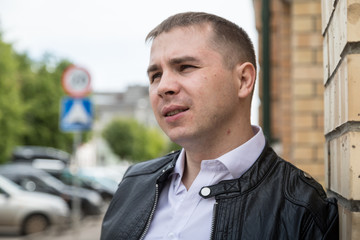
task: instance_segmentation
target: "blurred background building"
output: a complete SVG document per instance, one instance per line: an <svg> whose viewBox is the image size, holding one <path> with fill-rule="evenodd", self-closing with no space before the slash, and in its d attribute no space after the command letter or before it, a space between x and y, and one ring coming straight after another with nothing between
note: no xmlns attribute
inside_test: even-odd
<svg viewBox="0 0 360 240"><path fill-rule="evenodd" d="M338 199L340 219L340 233L341 239L360 239L360 233L360 101L358 92L360 87L360 0L254 0L254 4L256 19L256 26L259 33L260 91L261 104L260 109L260 123L272 144L280 150L280 155L310 174L325 186L330 196L334 196Z"/></svg>
<svg viewBox="0 0 360 240"><path fill-rule="evenodd" d="M94 92L92 98L95 105L96 117L96 124L95 128L102 129L110 122L115 118L123 117L132 118L136 119L139 122L148 126L157 126L156 120L153 114L149 99L148 86L136 85L134 86L129 86L125 92Z"/></svg>
<svg viewBox="0 0 360 240"><path fill-rule="evenodd" d="M114 154L102 136L102 132L106 126L116 119L120 118L122 119L126 118L133 119L142 124L148 127L158 127L157 123L150 104L148 90L148 86L138 85L131 86L128 86L126 90L122 92L94 92L91 97L95 108L95 118L93 129L93 136L91 140L85 143L79 148L78 159L80 166L90 166L114 164L123 164L127 167L128 163L120 161L119 157Z"/></svg>

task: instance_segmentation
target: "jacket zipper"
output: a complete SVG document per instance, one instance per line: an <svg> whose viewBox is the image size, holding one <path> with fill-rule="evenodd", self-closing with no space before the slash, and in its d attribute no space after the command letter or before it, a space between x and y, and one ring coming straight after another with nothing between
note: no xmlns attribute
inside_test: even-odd
<svg viewBox="0 0 360 240"><path fill-rule="evenodd" d="M217 211L218 202L216 201L213 208L213 213L212 220L211 231L210 240L213 240L214 238L215 231L215 227Z"/></svg>
<svg viewBox="0 0 360 240"><path fill-rule="evenodd" d="M139 240L143 240L145 237L148 231L154 214L157 206L158 201L159 189L158 184L156 184L155 195L155 199L154 204L151 211L150 216L146 224L144 231L141 236Z"/></svg>

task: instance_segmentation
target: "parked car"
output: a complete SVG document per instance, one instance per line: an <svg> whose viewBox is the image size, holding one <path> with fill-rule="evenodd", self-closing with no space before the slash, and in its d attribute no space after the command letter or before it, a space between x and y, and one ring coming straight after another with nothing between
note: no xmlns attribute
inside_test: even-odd
<svg viewBox="0 0 360 240"><path fill-rule="evenodd" d="M45 171L35 168L26 164L9 164L0 166L0 174L10 179L24 188L29 191L43 192L48 193L62 197L68 204L71 209L74 206L73 201L75 199L79 199L81 209L81 213L85 215L97 215L103 212L104 203L102 198L97 192L82 188L70 186L65 184Z"/></svg>
<svg viewBox="0 0 360 240"><path fill-rule="evenodd" d="M51 174L56 177L62 181L66 184L71 184L77 181L78 186L93 190L99 193L105 201L110 201L115 193L119 184L120 180L118 181L113 178L102 169L99 167L95 167L91 168L79 168L75 175L67 168L56 174ZM121 176L121 172L117 174Z"/></svg>
<svg viewBox="0 0 360 240"><path fill-rule="evenodd" d="M64 227L70 220L70 214L69 207L63 199L59 197L44 193L30 192L24 190L13 182L6 178L0 175L0 234L29 234L43 231L49 228L50 226L58 228Z"/></svg>
<svg viewBox="0 0 360 240"><path fill-rule="evenodd" d="M36 159L54 159L59 160L66 164L70 163L71 156L70 154L62 150L50 147L38 146L30 146L26 145L24 146L19 146L15 147L12 153L12 161L16 162L19 161L19 162L26 161L32 161Z"/></svg>
<svg viewBox="0 0 360 240"><path fill-rule="evenodd" d="M22 163L31 165L37 168L43 169L49 172L56 172L65 168L69 166L71 158L70 154L64 151L54 148L50 147L38 146L32 146L26 145L24 146L18 146L13 149L12 154L11 162L16 163Z"/></svg>

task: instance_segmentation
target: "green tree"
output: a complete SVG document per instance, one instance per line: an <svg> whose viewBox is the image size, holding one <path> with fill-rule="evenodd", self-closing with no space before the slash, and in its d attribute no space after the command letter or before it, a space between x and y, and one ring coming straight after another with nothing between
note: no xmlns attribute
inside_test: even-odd
<svg viewBox="0 0 360 240"><path fill-rule="evenodd" d="M17 67L18 69L18 64L15 53L11 44L4 43L0 32L0 135L2 140L0 142L0 163L7 161L13 148L19 141L21 134L25 127L23 120L24 109L22 103L19 93L20 84L17 80L18 76Z"/></svg>
<svg viewBox="0 0 360 240"><path fill-rule="evenodd" d="M123 159L134 161L142 161L160 156L166 148L166 141L162 134L156 129L152 128L148 128L133 119L116 119L107 125L103 132L103 137L108 143L111 148L114 152L116 154Z"/></svg>
<svg viewBox="0 0 360 240"><path fill-rule="evenodd" d="M10 158L13 148L18 145L39 145L53 147L68 151L72 151L73 143L73 134L61 132L59 128L60 102L61 98L65 95L61 85L61 77L63 72L72 62L63 59L59 59L49 54L44 54L43 60L39 61L31 60L26 53L17 53L11 44L4 42L0 30L0 135L2 139L0 142L0 163L6 162ZM88 139L90 133L85 133L83 139Z"/></svg>
<svg viewBox="0 0 360 240"><path fill-rule="evenodd" d="M166 151L167 143L167 142L163 136L162 133L160 133L158 129L154 128L148 128L146 132L146 138L147 142L145 146L146 150L145 149L146 154L142 160L152 159L158 157Z"/></svg>
<svg viewBox="0 0 360 240"><path fill-rule="evenodd" d="M24 119L26 123L27 127L22 136L22 143L25 145L38 145L56 147L68 151L70 151L72 147L72 138L71 134L61 132L59 128L60 101L64 93L61 84L61 75L64 69L71 63L65 60L62 60L58 62L51 60L51 56L46 55L43 61L39 63L36 63L36 69L33 75L27 73L34 68L28 60L26 56L19 55L19 61L21 62L23 77L21 87L21 94L26 108Z"/></svg>

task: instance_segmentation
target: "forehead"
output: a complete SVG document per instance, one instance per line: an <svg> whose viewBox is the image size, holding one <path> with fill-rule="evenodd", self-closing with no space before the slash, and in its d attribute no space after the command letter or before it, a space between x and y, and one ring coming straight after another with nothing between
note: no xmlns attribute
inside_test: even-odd
<svg viewBox="0 0 360 240"><path fill-rule="evenodd" d="M154 39L152 44L150 53L151 57L155 57L159 54L183 54L189 51L208 49L210 48L211 30L211 26L203 24L201 25L197 25L186 27L176 27L168 32L164 32L160 34Z"/></svg>

